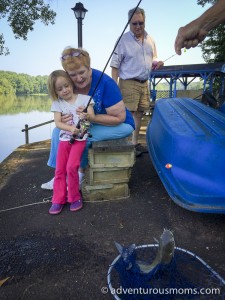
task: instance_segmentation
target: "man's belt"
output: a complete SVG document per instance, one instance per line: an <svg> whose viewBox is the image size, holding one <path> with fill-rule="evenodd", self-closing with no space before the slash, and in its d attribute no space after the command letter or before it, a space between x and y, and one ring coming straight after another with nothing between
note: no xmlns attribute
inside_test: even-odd
<svg viewBox="0 0 225 300"><path fill-rule="evenodd" d="M146 80L140 80L135 78L132 78L128 80L133 80L138 82L142 84L146 83L148 81Z"/></svg>

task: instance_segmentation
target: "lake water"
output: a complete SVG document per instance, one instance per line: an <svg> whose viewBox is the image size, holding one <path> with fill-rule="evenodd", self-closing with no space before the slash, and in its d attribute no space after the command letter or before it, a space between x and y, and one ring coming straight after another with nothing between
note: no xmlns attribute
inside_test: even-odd
<svg viewBox="0 0 225 300"><path fill-rule="evenodd" d="M49 121L53 119L53 113L50 112L51 102L48 96L29 96L23 97L9 96L0 97L0 163L18 147L25 144L25 133L20 130L25 129L25 123L30 127ZM52 131L55 126L54 122L34 129L29 130L29 143L50 139Z"/></svg>
<svg viewBox="0 0 225 300"><path fill-rule="evenodd" d="M20 97L12 96L0 96L0 163L8 156L18 147L25 144L25 132L21 132L24 128L26 123L30 127L46 122L53 120L53 114L50 110L51 106L51 101L48 96L30 96L18 96ZM54 122L34 129L29 130L29 143L31 143L49 139L51 138L52 131L55 126ZM150 117L146 117L143 122L144 127L148 122Z"/></svg>

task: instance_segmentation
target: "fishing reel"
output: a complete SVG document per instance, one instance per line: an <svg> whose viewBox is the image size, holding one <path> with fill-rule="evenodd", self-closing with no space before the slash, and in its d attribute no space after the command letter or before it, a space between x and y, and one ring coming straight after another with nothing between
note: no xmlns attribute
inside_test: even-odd
<svg viewBox="0 0 225 300"><path fill-rule="evenodd" d="M79 132L76 136L76 134L73 134L69 142L69 144L73 144L76 138L77 139L83 139L83 138L86 133L88 137L92 137L92 136L89 131L89 129L91 125L90 121L89 121L85 119L80 119L76 127L78 130L79 128Z"/></svg>

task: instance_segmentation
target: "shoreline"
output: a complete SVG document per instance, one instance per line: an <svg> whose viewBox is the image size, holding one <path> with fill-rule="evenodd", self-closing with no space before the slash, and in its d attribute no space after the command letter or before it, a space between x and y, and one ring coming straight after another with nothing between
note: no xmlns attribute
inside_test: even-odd
<svg viewBox="0 0 225 300"><path fill-rule="evenodd" d="M6 183L10 176L16 172L17 172L17 170L23 163L26 159L26 153L31 150L33 151L42 149L45 150L49 149L50 151L50 146L51 140L50 139L28 144L25 144L18 147L8 156L1 162L0 163L0 191L2 188Z"/></svg>

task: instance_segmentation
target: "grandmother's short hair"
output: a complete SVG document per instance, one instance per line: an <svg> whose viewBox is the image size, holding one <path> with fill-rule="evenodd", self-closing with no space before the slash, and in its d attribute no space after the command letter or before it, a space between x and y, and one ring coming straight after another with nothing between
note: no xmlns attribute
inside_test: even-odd
<svg viewBox="0 0 225 300"><path fill-rule="evenodd" d="M70 71L78 69L83 66L90 68L90 58L89 54L86 50L79 48L68 47L63 50L61 58L61 64L65 71ZM75 53L80 53L79 55L75 56L71 55Z"/></svg>

